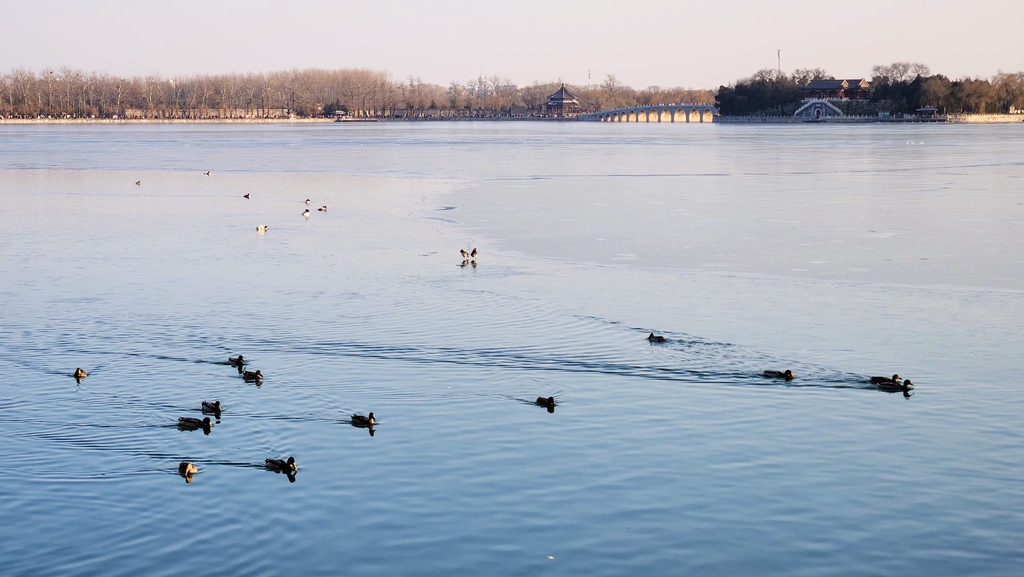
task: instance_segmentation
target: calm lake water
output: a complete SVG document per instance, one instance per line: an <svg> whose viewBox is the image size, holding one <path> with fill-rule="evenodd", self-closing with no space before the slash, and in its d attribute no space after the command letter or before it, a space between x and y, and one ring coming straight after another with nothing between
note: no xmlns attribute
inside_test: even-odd
<svg viewBox="0 0 1024 577"><path fill-rule="evenodd" d="M0 460L0 557L5 575L180 575L199 571L230 575L942 575L1016 576L1024 572L1024 330L1024 126L833 126L651 125L459 123L227 126L0 126ZM178 429L178 417L202 417L201 401L221 400L225 410L209 433ZM877 390L866 379L896 372L918 384L911 396ZM260 386L243 380L226 359L240 353L266 376ZM264 469L264 459L291 456L300 466L293 478ZM348 420L371 410L379 421L372 436ZM798 375L790 384L764 379L762 370L790 368ZM176 473L182 459L199 467L190 484ZM479 264L462 266L459 248L480 250ZM558 399L553 413L532 403L539 395ZM77 366L90 372L80 385L70 376ZM664 345L645 340L651 331L667 336Z"/></svg>

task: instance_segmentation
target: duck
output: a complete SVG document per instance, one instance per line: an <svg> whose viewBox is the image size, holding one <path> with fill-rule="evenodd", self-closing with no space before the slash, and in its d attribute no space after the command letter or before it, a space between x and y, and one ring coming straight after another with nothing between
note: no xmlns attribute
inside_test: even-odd
<svg viewBox="0 0 1024 577"><path fill-rule="evenodd" d="M187 483L191 483L193 475L198 472L197 468L192 462L183 461L179 464L178 471L179 475L185 478Z"/></svg>
<svg viewBox="0 0 1024 577"><path fill-rule="evenodd" d="M288 457L287 460L277 459L270 459L272 458L265 459L265 465L267 469L280 472L293 472L297 470L297 466L294 457Z"/></svg>
<svg viewBox="0 0 1024 577"><path fill-rule="evenodd" d="M249 193L245 193L247 194L243 195L243 198L248 199L250 199L250 195Z"/></svg>
<svg viewBox="0 0 1024 577"><path fill-rule="evenodd" d="M763 372L763 376L769 378L781 378L787 380L787 381L795 379L795 377L791 370L787 369L785 371L771 370L766 370Z"/></svg>
<svg viewBox="0 0 1024 577"><path fill-rule="evenodd" d="M906 392L915 388L915 385L908 379L901 382L892 381L877 383L879 389L886 391L902 391Z"/></svg>
<svg viewBox="0 0 1024 577"><path fill-rule="evenodd" d="M305 198L305 203L307 206L311 205L311 199L307 198L306 200Z"/></svg>
<svg viewBox="0 0 1024 577"><path fill-rule="evenodd" d="M204 400L201 405L203 412L210 412L215 413L218 417L222 411L222 406L219 400L212 402L212 403Z"/></svg>
<svg viewBox="0 0 1024 577"><path fill-rule="evenodd" d="M535 404L539 406L545 407L552 408L556 405L556 401L553 396L545 397L541 397L536 398Z"/></svg>
<svg viewBox="0 0 1024 577"><path fill-rule="evenodd" d="M243 379L247 381L261 381L263 377L261 370L251 371L246 370L242 372Z"/></svg>
<svg viewBox="0 0 1024 577"><path fill-rule="evenodd" d="M246 362L242 354L235 357L229 357L228 361L231 366L238 367L244 365Z"/></svg>
<svg viewBox="0 0 1024 577"><path fill-rule="evenodd" d="M310 214L310 213L309 209L305 209L302 214L303 217L308 218L309 218Z"/></svg>
<svg viewBox="0 0 1024 577"><path fill-rule="evenodd" d="M268 229L268 225L258 225L256 228L257 232L261 234L265 233Z"/></svg>
<svg viewBox="0 0 1024 577"><path fill-rule="evenodd" d="M208 416L201 420L197 418L189 417L180 417L178 423L179 428L190 430L196 430L201 428L207 431L212 428L213 424Z"/></svg>
<svg viewBox="0 0 1024 577"><path fill-rule="evenodd" d="M207 176L210 176L211 175L210 171L206 171L204 174Z"/></svg>
<svg viewBox="0 0 1024 577"><path fill-rule="evenodd" d="M478 252L476 248L473 248L471 252L470 251L470 256L472 259L476 259L478 255Z"/></svg>
<svg viewBox="0 0 1024 577"><path fill-rule="evenodd" d="M134 185L141 186L141 180L137 180Z"/></svg>
<svg viewBox="0 0 1024 577"><path fill-rule="evenodd" d="M326 212L328 211L328 207L325 205L317 209L317 210L321 212Z"/></svg>
<svg viewBox="0 0 1024 577"><path fill-rule="evenodd" d="M899 384L902 379L898 374L893 374L891 378L882 376L874 376L870 377L870 382L874 384Z"/></svg>
<svg viewBox="0 0 1024 577"><path fill-rule="evenodd" d="M464 260L468 260L470 255L471 254L464 249L460 249L460 253Z"/></svg>
<svg viewBox="0 0 1024 577"><path fill-rule="evenodd" d="M88 373L86 371L79 367L74 371L73 376L74 378L79 380L84 379L87 375Z"/></svg>
<svg viewBox="0 0 1024 577"><path fill-rule="evenodd" d="M369 412L368 416L364 416L356 414L352 414L351 421L352 425L358 427L373 427L376 423L373 412Z"/></svg>
<svg viewBox="0 0 1024 577"><path fill-rule="evenodd" d="M648 342L657 343L662 343L666 342L666 337L659 335L655 335L652 331L647 338Z"/></svg>

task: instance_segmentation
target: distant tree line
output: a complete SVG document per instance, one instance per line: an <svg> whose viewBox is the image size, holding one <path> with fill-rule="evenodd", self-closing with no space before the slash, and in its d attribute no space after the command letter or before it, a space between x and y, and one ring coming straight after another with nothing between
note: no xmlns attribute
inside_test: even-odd
<svg viewBox="0 0 1024 577"><path fill-rule="evenodd" d="M538 83L523 88L500 76L481 77L465 83L451 82L448 86L426 83L414 76L397 82L386 72L364 69L305 69L260 73L166 77L156 74L140 77L122 77L64 67L37 72L18 68L0 76L0 116L18 118L180 118L185 119L311 117L340 113L360 117L406 117L443 112L443 116L542 115L547 98L562 85L556 82ZM714 91L651 87L639 91L623 85L611 74L601 84L589 86L566 86L578 97L584 112L642 104L687 102L712 103Z"/></svg>
<svg viewBox="0 0 1024 577"><path fill-rule="evenodd" d="M1024 73L1001 73L989 80L967 78L952 80L940 74L932 75L928 66L918 63L896 62L890 65L877 65L872 68L870 106L864 110L895 113L912 113L924 106L934 107L941 113L1006 113L1013 109L1024 109ZM835 79L822 69L802 69L787 75L771 69L763 69L748 78L741 79L729 86L720 86L716 96L716 103L722 115L790 115L799 107L803 95L800 88L812 80Z"/></svg>

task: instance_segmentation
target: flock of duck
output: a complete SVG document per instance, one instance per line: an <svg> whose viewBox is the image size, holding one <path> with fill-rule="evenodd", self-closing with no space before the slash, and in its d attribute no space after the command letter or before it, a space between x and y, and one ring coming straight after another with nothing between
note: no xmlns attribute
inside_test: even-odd
<svg viewBox="0 0 1024 577"><path fill-rule="evenodd" d="M294 483L298 467L294 458L290 456L285 459L273 458L267 458L264 462L265 469L284 474ZM194 417L179 417L177 425L179 430L188 431L203 430L204 434L210 435L214 422L207 416L201 419ZM246 361L242 355L234 357L229 357L227 364L236 368L239 374L245 381L254 383L258 386L262 384L263 375L261 370L252 371L245 369ZM373 411L366 416L356 414L352 415L350 421L353 426L360 428L367 428L372 437L376 423ZM204 414L212 414L219 421L224 407L219 400L212 401L202 400L201 409ZM186 483L191 483L198 469L194 463L187 461L181 461L178 467L178 474L185 479ZM73 376L78 384L89 374L80 367L74 371Z"/></svg>
<svg viewBox="0 0 1024 577"><path fill-rule="evenodd" d="M256 229L259 234L263 234L266 233L268 229L268 225L257 225ZM307 207L300 215L306 219L309 219L311 214L310 210ZM325 213L328 212L328 205L323 205L316 211ZM307 206L311 206L312 200L308 198L304 200ZM249 193L243 195L243 198L247 199L251 198ZM206 174L209 175L208 171Z"/></svg>
<svg viewBox="0 0 1024 577"><path fill-rule="evenodd" d="M478 264L478 252L476 248L472 248L472 249L469 253L464 249L460 249L460 253L463 259L460 265L462 268L470 264L475 268Z"/></svg>
<svg viewBox="0 0 1024 577"><path fill-rule="evenodd" d="M875 376L869 377L868 382L878 387L880 390L892 392L903 392L907 394L916 387L911 380L901 378L898 374L894 374L890 377L882 376ZM786 381L791 381L796 378L794 374L789 368L783 371L777 370L765 370L762 374L765 378L776 379L782 379ZM651 332L647 338L650 343L663 343L667 342L666 337ZM537 403L540 404L540 398Z"/></svg>

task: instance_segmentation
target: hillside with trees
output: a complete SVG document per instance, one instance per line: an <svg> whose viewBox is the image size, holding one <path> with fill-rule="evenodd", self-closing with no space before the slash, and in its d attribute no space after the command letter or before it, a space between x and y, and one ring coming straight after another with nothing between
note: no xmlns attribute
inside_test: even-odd
<svg viewBox="0 0 1024 577"><path fill-rule="evenodd" d="M918 63L896 62L889 65L873 66L871 78L871 95L866 104L859 104L855 112L859 114L883 112L898 114L912 113L924 106L934 107L941 113L1004 114L1012 110L1024 109L1024 73L1001 73L989 80L967 78L952 80L940 74L933 75L928 66ZM823 69L802 69L787 75L772 69L763 69L728 86L722 86L717 90L716 103L722 115L790 116L800 105L803 97L800 88L812 80L835 79Z"/></svg>

